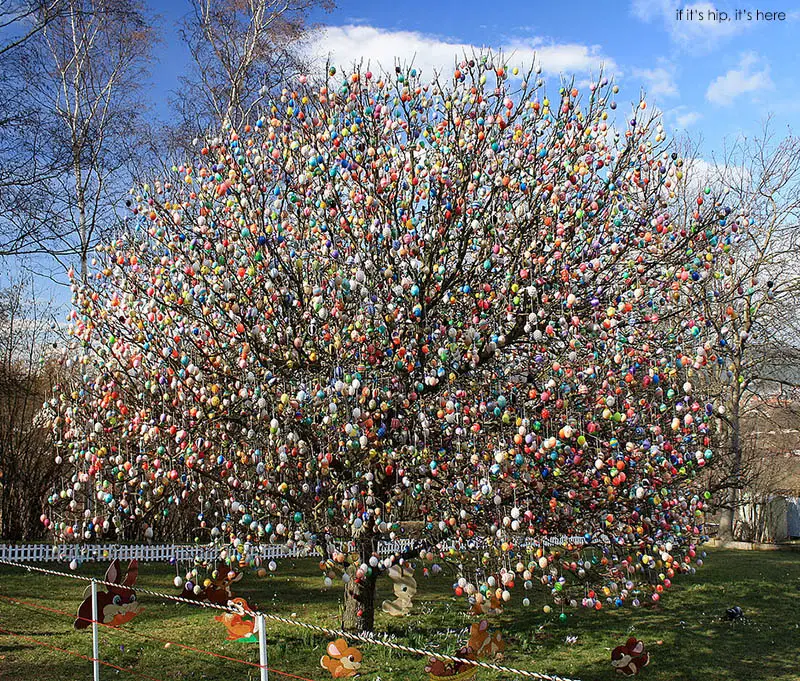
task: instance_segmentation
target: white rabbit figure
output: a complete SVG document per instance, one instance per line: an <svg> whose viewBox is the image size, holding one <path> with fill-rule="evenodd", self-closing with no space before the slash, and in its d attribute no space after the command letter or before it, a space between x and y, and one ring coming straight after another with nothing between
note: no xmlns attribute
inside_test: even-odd
<svg viewBox="0 0 800 681"><path fill-rule="evenodd" d="M413 576L414 570L407 566L393 565L388 569L388 574L393 583L395 597L395 601L384 601L382 604L382 611L392 616L402 616L408 614L412 608L412 599L417 590L417 584Z"/></svg>

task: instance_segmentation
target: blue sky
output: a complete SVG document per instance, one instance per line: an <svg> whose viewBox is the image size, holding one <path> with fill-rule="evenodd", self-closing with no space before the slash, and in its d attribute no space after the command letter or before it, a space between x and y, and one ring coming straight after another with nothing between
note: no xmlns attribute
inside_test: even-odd
<svg viewBox="0 0 800 681"><path fill-rule="evenodd" d="M362 57L392 68L395 58L415 61L428 75L435 69L452 68L454 57L473 47L502 48L511 55L509 66L522 65L536 58L548 80L548 88L557 86L560 75L574 75L579 83L586 82L602 65L621 87L618 102L638 100L641 87L647 90L649 103L664 112L665 128L674 135L686 133L699 142L703 162L723 162L723 145L741 135L756 136L769 114L776 137L800 130L800 51L795 48L800 38L800 2L766 0L749 11L770 9L787 13L784 21L733 20L735 9L748 9L743 0L685 3L674 0L610 0L606 2L534 0L374 0L339 0L335 11L315 13L311 19L321 27L304 48L322 63L330 55L333 63L343 68ZM153 70L151 100L157 117L169 116L168 97L180 87L179 76L188 67L188 51L179 39L178 22L189 10L188 0L146 0L157 17L164 41L157 47L158 63ZM704 11L704 21L676 21L676 9ZM730 13L731 21L709 22L706 14L711 7Z"/></svg>
<svg viewBox="0 0 800 681"><path fill-rule="evenodd" d="M367 1L339 0L337 8L329 13L318 11L311 18L323 26L306 48L320 60L329 55L341 67L363 57L392 67L395 57L411 58L427 72L452 65L454 56L470 46L501 48L514 55L509 65L528 63L535 58L554 83L562 73L585 82L601 65L622 86L621 102L637 99L640 88L646 88L649 102L663 111L666 127L673 132L685 131L703 140L702 154L708 156L719 154L724 142L742 134L756 134L769 113L773 118L773 129L777 134L800 129L800 99L794 95L800 88L800 53L795 46L800 38L800 4L777 0L753 6L750 11L770 9L787 13L784 21L735 20L735 9L748 7L740 1L682 3L675 0L612 0L608 2L524 0L438 0ZM178 39L176 24L187 8L183 0L151 1L152 8L161 15L166 40L159 51L163 55L155 76L155 94L161 99L178 86L178 77L187 57ZM704 12L704 20L676 21L677 8ZM708 9L728 11L730 22L708 21Z"/></svg>

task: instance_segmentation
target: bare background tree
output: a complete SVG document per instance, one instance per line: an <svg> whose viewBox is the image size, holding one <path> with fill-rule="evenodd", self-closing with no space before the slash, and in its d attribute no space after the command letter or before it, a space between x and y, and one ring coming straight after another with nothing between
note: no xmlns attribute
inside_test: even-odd
<svg viewBox="0 0 800 681"><path fill-rule="evenodd" d="M20 196L41 181L52 179L58 165L52 162L51 155L42 153L46 144L46 138L37 113L25 96L25 84L15 65L27 41L37 38L48 24L65 13L66 3L61 0L47 2L11 0L0 0L0 32L5 38L0 44L0 132L0 203L6 215L12 214ZM9 229L9 220L0 221L0 256L16 255L21 249L15 232Z"/></svg>
<svg viewBox="0 0 800 681"><path fill-rule="evenodd" d="M0 44L0 57L20 46L38 34L52 21L63 14L68 4L62 0L0 0L0 32L8 34L8 39Z"/></svg>
<svg viewBox="0 0 800 681"><path fill-rule="evenodd" d="M782 477L764 439L757 443L759 432L772 426L786 430L786 425L776 425L775 419L783 422L792 411L800 381L800 347L797 340L800 322L795 310L800 290L799 234L800 210L800 137L776 138L767 122L761 135L754 139L740 139L724 152L720 161L703 168L696 160L686 172L706 179L708 185L726 193L726 204L734 207L727 219L733 221L735 237L730 240L731 261L728 267L733 277L709 279L704 299L697 301L697 313L706 322L707 340L696 351L696 366L715 402L719 423L715 456L719 459L708 482L719 512L719 537L727 539L740 538L736 512L745 504L751 504L753 497L779 491ZM694 210L688 202L683 203L685 211Z"/></svg>
<svg viewBox="0 0 800 681"><path fill-rule="evenodd" d="M4 147L8 148L20 142L17 162L7 178L3 201L6 253L33 258L42 254L53 260L58 271L74 265L86 278L90 251L102 231L116 225L116 209L131 181L131 170L143 145L137 144L147 130L141 92L150 63L154 34L142 5L135 0L64 0L65 9L15 52L13 60L9 60L4 78L13 85L15 125L8 127Z"/></svg>
<svg viewBox="0 0 800 681"><path fill-rule="evenodd" d="M174 149L186 148L194 138L217 133L222 125L230 125L236 130L249 123L255 123L258 106L266 96L294 73L300 73L304 67L295 48L310 27L307 22L309 13L313 8L332 9L334 0L190 0L191 10L183 24L181 34L191 53L190 71L181 79L181 92L172 101L177 117L177 125L172 136Z"/></svg>
<svg viewBox="0 0 800 681"><path fill-rule="evenodd" d="M0 291L0 508L3 539L29 539L41 537L46 530L39 518L42 512L41 502L52 485L57 472L53 451L50 425L41 412L42 403L49 397L61 369L52 354L52 342L56 339L51 331L52 311L50 305L42 302L29 278L17 281Z"/></svg>

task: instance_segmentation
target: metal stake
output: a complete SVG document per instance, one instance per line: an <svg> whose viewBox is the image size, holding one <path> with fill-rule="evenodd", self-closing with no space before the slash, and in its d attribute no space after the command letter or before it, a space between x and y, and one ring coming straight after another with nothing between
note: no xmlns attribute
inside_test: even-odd
<svg viewBox="0 0 800 681"><path fill-rule="evenodd" d="M268 661L266 635L265 619L263 614L257 614L257 623L259 640L260 672L260 681L269 681L268 668Z"/></svg>
<svg viewBox="0 0 800 681"><path fill-rule="evenodd" d="M99 643L98 623L99 619L98 614L98 589L97 582L93 579L91 583L92 609L92 623L93 645L93 677L94 681L100 681Z"/></svg>

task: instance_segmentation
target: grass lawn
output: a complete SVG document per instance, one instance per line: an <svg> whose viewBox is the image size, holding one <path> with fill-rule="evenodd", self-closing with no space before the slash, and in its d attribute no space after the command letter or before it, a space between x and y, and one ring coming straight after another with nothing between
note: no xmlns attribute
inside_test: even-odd
<svg viewBox="0 0 800 681"><path fill-rule="evenodd" d="M655 608L570 612L567 623L560 623L555 613L544 615L545 594L534 591L530 608L523 608L520 587L503 614L490 619L493 628L501 629L508 643L506 665L588 681L624 678L610 669L610 650L633 634L644 641L651 653L651 663L636 677L653 681L726 680L797 681L800 677L800 552L745 552L712 550L695 577L682 577ZM145 611L120 632L101 627L101 658L160 681L191 679L214 681L258 680L258 669L163 643L167 640L254 662L258 659L257 643L226 643L224 626L213 620L213 611L139 596ZM247 574L235 592L262 609L334 628L339 627L339 588L326 590L315 564L309 561L285 561L276 572L263 579ZM418 573L419 590L412 615L401 619L378 614L377 627L409 645L453 652L464 642L463 630L468 626L466 600L453 597L448 576L427 579ZM69 681L91 679L90 662L0 632L0 679L18 681ZM64 649L91 655L91 631L74 632L69 617L11 604L0 598L0 627ZM269 667L317 681L331 678L318 664L328 640L302 629L269 623ZM85 584L4 566L0 568L0 594L55 609L76 613ZM362 646L364 660L361 670L366 681L424 681L425 659L375 646ZM170 566L163 564L140 565L139 587L175 594ZM743 607L748 621L732 623L720 620L726 608L736 605ZM142 678L105 667L100 670L102 679ZM79 574L102 576L105 566L85 564ZM379 601L392 597L389 579L379 582ZM480 670L476 679L510 679L514 677ZM578 637L573 645L564 641L567 635ZM290 677L270 673L275 681ZM138 632L159 640L134 635Z"/></svg>

